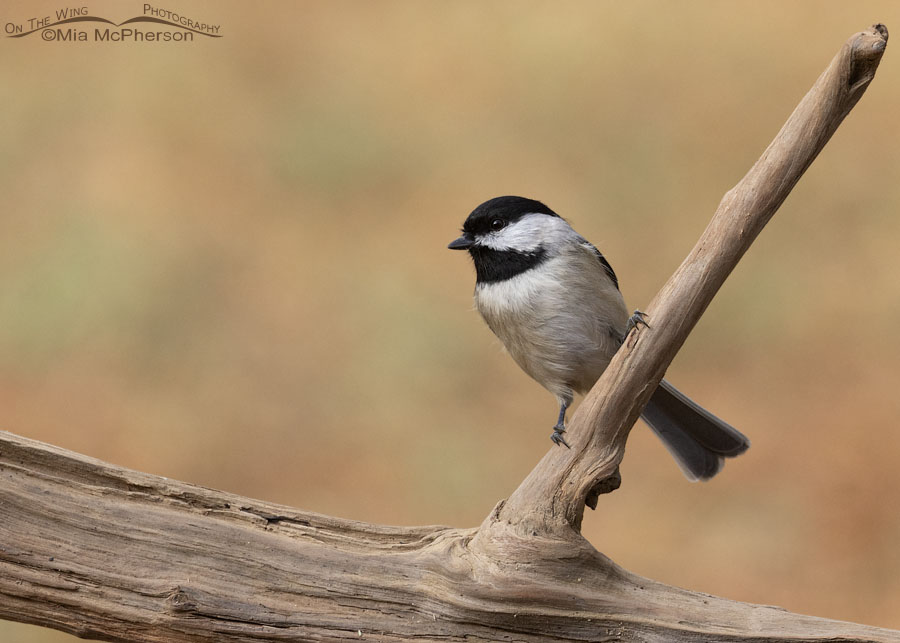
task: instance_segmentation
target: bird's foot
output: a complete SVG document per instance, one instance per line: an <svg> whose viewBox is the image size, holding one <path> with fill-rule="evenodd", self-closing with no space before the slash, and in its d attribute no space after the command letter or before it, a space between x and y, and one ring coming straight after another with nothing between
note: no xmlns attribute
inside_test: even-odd
<svg viewBox="0 0 900 643"><path fill-rule="evenodd" d="M563 434L566 428L557 426L558 427L554 427L553 433L551 434L550 438L556 446L563 445L567 447L567 448L571 448L564 438Z"/></svg>
<svg viewBox="0 0 900 643"><path fill-rule="evenodd" d="M625 331L621 339L623 343L631 331L635 328L642 325L650 329L650 324L646 321L646 314L636 309L628 320Z"/></svg>

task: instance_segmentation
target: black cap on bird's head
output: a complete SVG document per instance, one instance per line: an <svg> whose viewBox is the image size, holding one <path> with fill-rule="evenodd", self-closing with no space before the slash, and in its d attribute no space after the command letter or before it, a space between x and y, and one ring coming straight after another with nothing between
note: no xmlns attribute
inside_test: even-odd
<svg viewBox="0 0 900 643"><path fill-rule="evenodd" d="M451 242L447 248L461 250L470 249L474 244L477 236L483 235L500 230L528 214L544 214L549 216L558 217L556 213L539 201L517 196L501 196L486 201L474 209L463 224L463 235Z"/></svg>

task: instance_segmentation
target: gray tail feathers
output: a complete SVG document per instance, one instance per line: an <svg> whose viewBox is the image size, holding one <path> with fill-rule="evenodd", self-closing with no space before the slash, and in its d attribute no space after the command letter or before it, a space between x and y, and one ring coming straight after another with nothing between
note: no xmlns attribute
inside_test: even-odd
<svg viewBox="0 0 900 643"><path fill-rule="evenodd" d="M691 480L708 480L718 473L724 465L724 458L738 456L750 447L750 440L734 428L713 415L692 401L663 379L642 413L642 418L660 438L678 463L687 478Z"/></svg>

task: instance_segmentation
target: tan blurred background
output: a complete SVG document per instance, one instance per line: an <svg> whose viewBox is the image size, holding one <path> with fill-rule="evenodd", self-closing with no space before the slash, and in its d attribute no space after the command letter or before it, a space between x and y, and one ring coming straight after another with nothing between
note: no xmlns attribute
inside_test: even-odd
<svg viewBox="0 0 900 643"><path fill-rule="evenodd" d="M525 475L546 450L556 402L512 363L471 308L474 273L466 256L445 249L471 208L493 195L520 194L545 200L602 249L616 269L630 307L643 307L688 252L723 195L747 170L846 38L877 20L900 32L900 5L893 2L748 3L323 2L174 2L157 5L221 24L222 39L198 38L192 43L48 44L37 37L1 40L0 428L128 467L332 515L382 523L476 525ZM585 518L585 536L629 570L678 586L817 615L900 629L900 370L900 181L900 61L893 43L871 88L726 284L668 372L679 387L751 436L754 447L709 484L690 484L642 424L633 431L623 466L624 485ZM41 643L71 638L45 629L0 622L0 641ZM67 5L41 2L4 2L0 22L20 21ZM141 12L142 2L91 2L90 13L121 21Z"/></svg>

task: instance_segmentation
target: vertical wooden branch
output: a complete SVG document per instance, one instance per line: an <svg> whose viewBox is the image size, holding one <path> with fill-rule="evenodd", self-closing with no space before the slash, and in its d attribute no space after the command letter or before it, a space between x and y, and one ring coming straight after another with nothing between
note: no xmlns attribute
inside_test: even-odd
<svg viewBox="0 0 900 643"><path fill-rule="evenodd" d="M532 530L553 531L562 528L580 528L586 499L614 474L622 458L628 433L671 362L720 286L870 84L886 47L888 33L884 25L878 24L849 38L759 159L743 179L725 195L711 221L692 251L646 309L651 327L636 329L574 415L568 433L573 449L551 449L503 507L497 517Z"/></svg>

